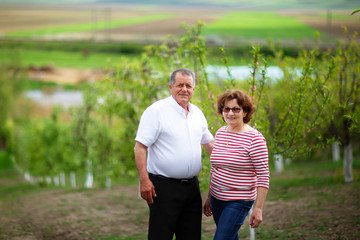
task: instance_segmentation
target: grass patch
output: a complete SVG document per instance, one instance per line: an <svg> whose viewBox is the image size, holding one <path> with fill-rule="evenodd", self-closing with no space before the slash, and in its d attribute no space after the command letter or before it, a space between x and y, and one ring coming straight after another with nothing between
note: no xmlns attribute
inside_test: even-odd
<svg viewBox="0 0 360 240"><path fill-rule="evenodd" d="M56 50L40 49L33 47L22 46L20 47L5 47L3 46L0 52L0 64L7 65L20 64L26 67L29 66L44 66L65 67L81 69L89 68L96 69L101 69L105 68L126 62L137 61L141 60L141 52L127 53L114 52L112 53L100 51L90 51L90 54L86 57L84 57L81 50L75 50L73 51L60 49ZM252 61L251 50L250 46L239 47L226 49L226 54L229 59L229 64L233 66L249 65ZM207 57L207 63L214 65L224 65L221 51L217 48L209 48L209 54ZM284 48L284 54L287 56L297 56L297 49ZM272 52L266 47L262 47L262 55L271 56ZM39 89L43 84L40 82L31 84L35 87L29 89ZM74 89L69 84L65 89ZM50 85L57 85L54 83L50 83Z"/></svg>
<svg viewBox="0 0 360 240"><path fill-rule="evenodd" d="M32 90L45 89L49 90L54 89L54 90L60 87L65 90L77 90L82 89L82 86L86 84L61 84L54 82L49 82L41 81L26 79L24 82L23 89L26 90Z"/></svg>
<svg viewBox="0 0 360 240"><path fill-rule="evenodd" d="M204 35L215 35L230 36L230 35L247 39L266 39L270 38L275 39L313 39L316 30L298 21L294 17L282 16L274 12L232 12L224 15L223 18L208 25L204 29Z"/></svg>
<svg viewBox="0 0 360 240"><path fill-rule="evenodd" d="M32 66L30 65L40 66L49 65L59 67L84 68L88 68L99 69L111 66L113 64L121 63L123 61L127 61L123 58L126 56L126 59L140 59L140 54L132 55L127 55L104 53L90 53L88 56L84 57L81 51L77 52L67 52L59 50L50 51L46 51L29 49L3 49L0 53L0 64L10 64L16 62L25 66Z"/></svg>
<svg viewBox="0 0 360 240"><path fill-rule="evenodd" d="M266 230L265 229L263 225L259 225L261 226L255 230L256 234L256 237L260 239L290 239L288 238L291 233L289 231L285 231L274 228L270 228ZM297 237L301 237L301 233L297 233L298 236L294 238L292 239L298 239Z"/></svg>
<svg viewBox="0 0 360 240"><path fill-rule="evenodd" d="M287 200L300 198L304 194L303 189L321 189L325 186L334 191L343 187L344 181L342 166L342 162L333 162L330 160L319 160L317 161L310 161L294 162L289 165L285 166L285 169L283 173L279 175L275 173L273 166L271 166L270 190L267 200ZM325 199L332 200L328 192L320 192L318 193L313 193L313 197L318 197ZM355 174L354 177L354 187L358 188L360 180ZM354 163L353 168L354 173L360 170L358 165Z"/></svg>
<svg viewBox="0 0 360 240"><path fill-rule="evenodd" d="M115 236L101 237L97 238L97 240L134 240L143 239L147 239L147 233L143 232L138 232L140 233L135 233L134 236L128 237Z"/></svg>
<svg viewBox="0 0 360 240"><path fill-rule="evenodd" d="M141 52L127 53L117 53L99 52L95 51L90 53L87 57L84 57L81 50L67 51L61 49L57 50L37 49L37 48L22 46L24 47L3 47L0 53L0 64L9 65L16 63L26 66L46 66L48 65L56 67L67 67L81 69L89 68L100 69L119 64L124 62L137 61L141 60ZM230 60L230 65L248 65L251 61L250 46L241 48L227 49L227 55ZM216 48L212 48L207 59L209 64L222 65L223 63L221 56L220 50ZM270 52L264 52L264 54L268 54Z"/></svg>
<svg viewBox="0 0 360 240"><path fill-rule="evenodd" d="M40 189L39 188L38 186L27 183L22 183L20 184L19 184L11 186L6 186L1 188L0 191L0 199L4 199L9 198L14 199L18 197L26 194L32 191Z"/></svg>
<svg viewBox="0 0 360 240"><path fill-rule="evenodd" d="M0 170L7 169L9 169L13 167L12 162L9 155L6 151L0 150Z"/></svg>
<svg viewBox="0 0 360 240"><path fill-rule="evenodd" d="M96 52L99 53L122 54L139 54L144 51L144 46L141 44L133 42L124 42L120 43L116 42L108 42L96 43L92 41L88 41L84 40L82 41L49 41L41 40L43 41L29 40L11 40L13 41L0 40L0 49L25 49L42 50L55 51L53 50L72 52L81 52L85 54L87 52L92 53Z"/></svg>
<svg viewBox="0 0 360 240"><path fill-rule="evenodd" d="M50 27L43 28L35 30L20 31L12 32L8 33L7 36L14 37L29 37L46 35L53 34L65 33L78 32L88 32L94 30L94 26L93 22L89 22L85 23L79 24L66 25L55 27L54 26ZM175 16L172 14L163 14L154 14L145 16L137 17L122 19L112 20L111 22L105 21L98 21L96 26L96 30L99 30L119 27L132 25L166 19L170 18Z"/></svg>
<svg viewBox="0 0 360 240"><path fill-rule="evenodd" d="M345 14L335 13L331 13L331 17L332 19L341 20L352 20L352 21L360 18L358 18L358 17L350 15L351 14ZM321 16L325 19L328 18L328 15L325 13L324 12Z"/></svg>

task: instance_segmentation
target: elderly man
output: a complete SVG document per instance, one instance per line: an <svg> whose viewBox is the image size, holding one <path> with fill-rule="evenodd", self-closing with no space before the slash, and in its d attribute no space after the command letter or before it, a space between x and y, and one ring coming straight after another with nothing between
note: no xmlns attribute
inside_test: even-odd
<svg viewBox="0 0 360 240"><path fill-rule="evenodd" d="M136 165L139 175L141 197L148 203L150 210L148 240L172 240L175 233L176 240L201 240L202 202L197 175L201 169L201 144L210 154L213 147L213 136L209 131L205 117L201 110L190 102L195 86L195 74L190 70L182 68L176 70L171 74L169 86L171 96L154 103L145 110L141 118L136 138L136 143L134 148Z"/></svg>

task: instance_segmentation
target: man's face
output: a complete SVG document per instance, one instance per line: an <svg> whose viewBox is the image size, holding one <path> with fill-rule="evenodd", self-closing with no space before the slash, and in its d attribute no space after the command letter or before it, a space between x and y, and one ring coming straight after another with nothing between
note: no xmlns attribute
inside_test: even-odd
<svg viewBox="0 0 360 240"><path fill-rule="evenodd" d="M194 90L194 84L192 76L183 75L182 73L178 72L175 76L175 81L173 85L174 86L169 86L169 87L171 94L178 104L185 108L189 102L193 94Z"/></svg>

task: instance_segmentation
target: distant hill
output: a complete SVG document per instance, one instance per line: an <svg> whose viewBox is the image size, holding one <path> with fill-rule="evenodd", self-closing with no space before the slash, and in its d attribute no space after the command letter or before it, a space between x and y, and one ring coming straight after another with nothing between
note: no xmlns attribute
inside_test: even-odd
<svg viewBox="0 0 360 240"><path fill-rule="evenodd" d="M57 4L84 4L88 3L105 4L121 4L144 5L160 5L164 6L168 5L183 6L196 6L219 7L234 7L240 9L253 9L251 10L260 9L352 9L354 10L360 8L360 0L266 0L268 1L260 0L185 0L56 0L52 1L44 0L0 0L0 3L21 3L32 4L43 3L50 4L48 3Z"/></svg>

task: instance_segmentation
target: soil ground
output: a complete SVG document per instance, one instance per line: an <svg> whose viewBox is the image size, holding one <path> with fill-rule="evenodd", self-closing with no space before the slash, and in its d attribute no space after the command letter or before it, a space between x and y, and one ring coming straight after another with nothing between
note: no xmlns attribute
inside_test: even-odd
<svg viewBox="0 0 360 240"><path fill-rule="evenodd" d="M86 82L95 82L100 80L105 77L105 72L101 70L93 69L82 69L68 68L54 67L40 68L30 67L28 70L28 75L29 79L37 80L38 81L55 82L59 84L76 84Z"/></svg>
<svg viewBox="0 0 360 240"><path fill-rule="evenodd" d="M110 190L92 189L69 189L34 187L25 186L21 179L13 180L1 178L0 187L17 189L0 198L0 239L13 240L40 240L44 239L61 240L67 239L72 240L105 239L146 239L148 216L148 208L144 201L139 198L138 185L126 186L122 185L114 187ZM256 230L256 239L360 239L360 195L358 182L351 184L341 184L319 187L300 186L285 190L289 193L298 194L296 198L284 199L274 199L275 192L286 191L275 186L270 191L263 212L264 220L260 228ZM213 219L203 216L203 239L211 239L216 229ZM249 239L248 219L240 232L240 239Z"/></svg>

